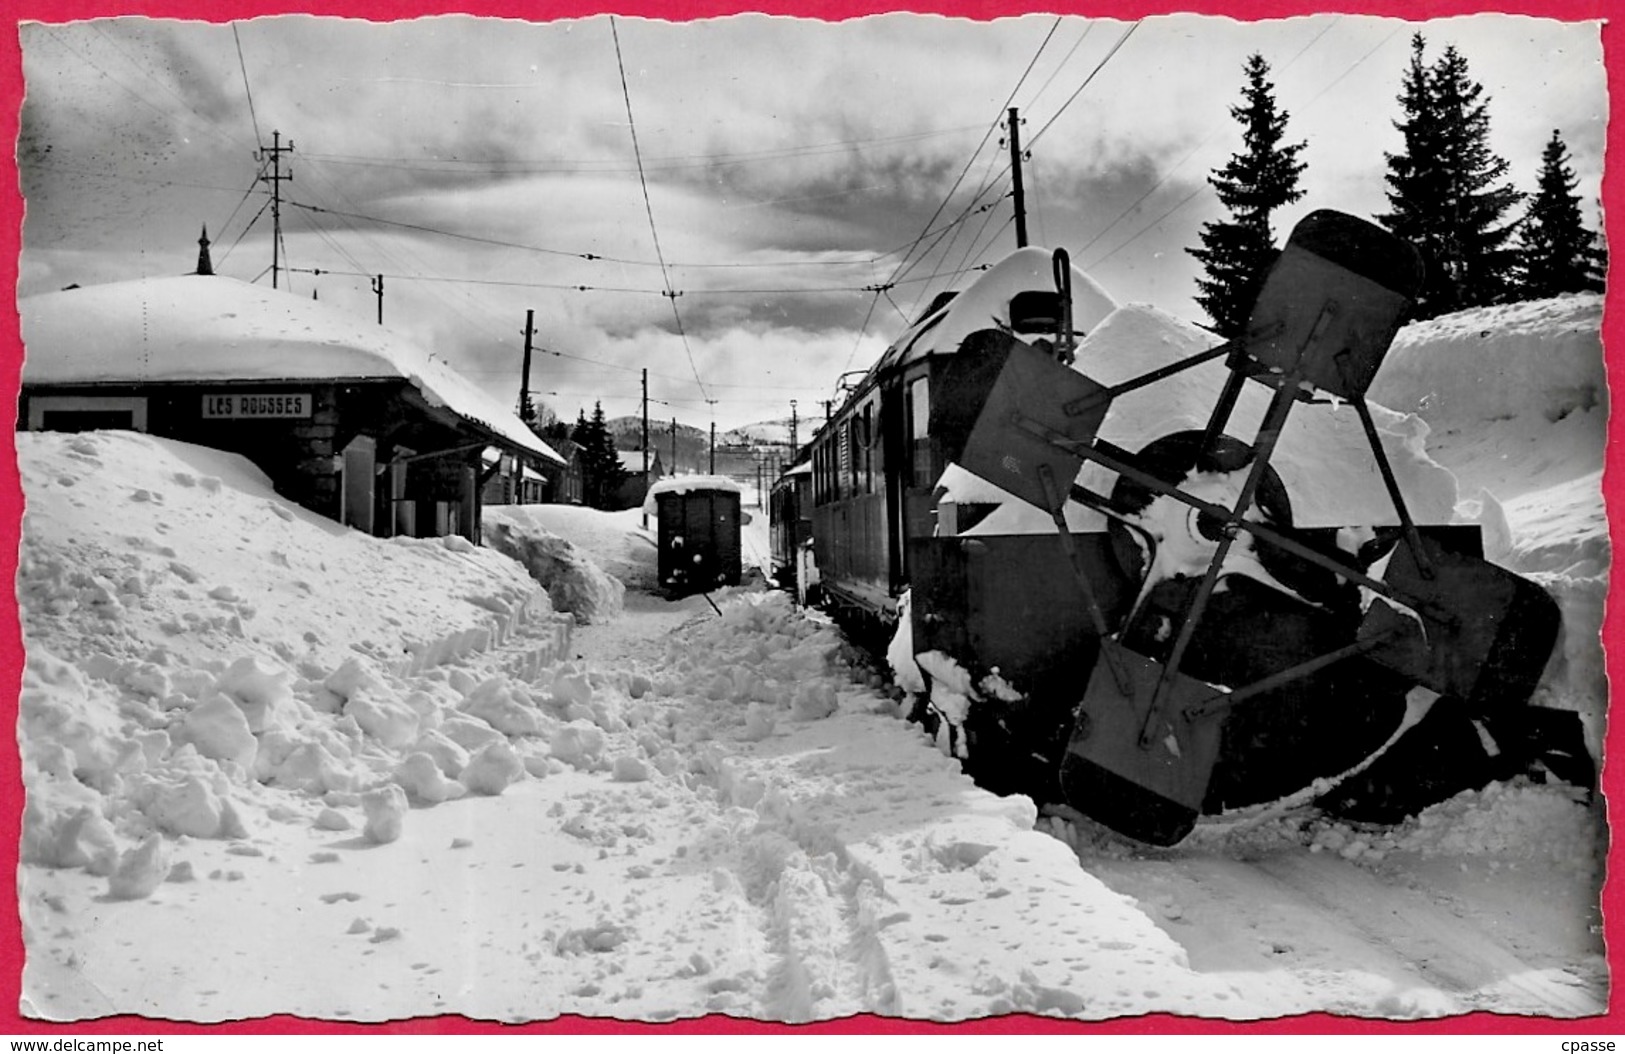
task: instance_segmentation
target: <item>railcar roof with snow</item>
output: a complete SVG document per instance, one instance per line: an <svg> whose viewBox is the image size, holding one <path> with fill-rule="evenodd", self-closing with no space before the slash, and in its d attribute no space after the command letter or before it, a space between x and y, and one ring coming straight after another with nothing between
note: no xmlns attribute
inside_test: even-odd
<svg viewBox="0 0 1625 1054"><path fill-rule="evenodd" d="M651 501L658 495L671 493L680 494L695 492L715 491L734 493L742 493L742 489L736 481L726 476L712 475L683 475L660 480L651 485L646 498Z"/></svg>
<svg viewBox="0 0 1625 1054"><path fill-rule="evenodd" d="M1051 250L1028 246L1011 253L965 287L949 301L911 326L882 356L875 369L900 367L935 354L950 354L957 351L966 336L983 329L1009 325L1009 302L1015 294L1024 290L1054 288L1054 260ZM1072 266L1071 273L1074 330L1087 334L1119 305L1095 280Z"/></svg>
<svg viewBox="0 0 1625 1054"><path fill-rule="evenodd" d="M563 459L502 403L407 337L384 326L369 324L323 304L219 275L186 275L135 280L47 293L21 299L18 304L26 353L22 374L24 384L93 384L189 381L407 379L434 405L441 405L517 447L563 464Z"/></svg>

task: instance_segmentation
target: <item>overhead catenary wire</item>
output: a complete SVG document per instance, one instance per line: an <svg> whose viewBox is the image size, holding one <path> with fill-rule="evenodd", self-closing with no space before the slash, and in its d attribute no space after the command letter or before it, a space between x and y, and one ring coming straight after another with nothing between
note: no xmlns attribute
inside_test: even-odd
<svg viewBox="0 0 1625 1054"><path fill-rule="evenodd" d="M165 122L174 121L178 115L212 134L216 131L215 126L197 115L188 107L184 114L162 108L137 89L99 63L77 44L71 43L58 31L61 27L47 25L42 27L49 38L57 43L132 98L143 107L151 111Z"/></svg>
<svg viewBox="0 0 1625 1054"><path fill-rule="evenodd" d="M1203 193L1211 190L1211 185L1204 181L1193 190L1150 222L1138 229L1130 237L1107 252L1085 264L1085 268L1094 268L1137 241ZM1301 109L1307 109L1322 97L1391 40L1405 27L1401 25L1392 30L1307 101Z"/></svg>
<svg viewBox="0 0 1625 1054"><path fill-rule="evenodd" d="M244 87L256 144L262 143L263 139L258 124L250 84L237 25L234 21L231 26Z"/></svg>
<svg viewBox="0 0 1625 1054"><path fill-rule="evenodd" d="M922 231L908 250L908 255L912 254L945 209L994 132L1004 118L1008 108L1061 23L1061 18L1056 18L994 119L989 125L982 139L937 207L926 222ZM890 280L894 282L912 266L905 255L905 261L899 264Z"/></svg>
<svg viewBox="0 0 1625 1054"><path fill-rule="evenodd" d="M270 202L268 198L244 227L237 237L221 256L216 265L223 264L245 237L259 219L270 206Z"/></svg>
<svg viewBox="0 0 1625 1054"><path fill-rule="evenodd" d="M86 24L103 40L123 57L125 61L143 77L177 102L191 118L195 118L200 127L214 127L215 122L198 113L193 104L177 92L164 80L156 75L147 64L124 47L114 35L105 28L103 22L93 21ZM246 145L246 141L230 136L240 144Z"/></svg>
<svg viewBox="0 0 1625 1054"><path fill-rule="evenodd" d="M638 162L640 185L650 228L654 251L661 265L662 278L677 330L696 382L702 394L707 394L703 380L701 380L676 302L679 294L672 289L659 239L646 177L643 169L635 122L618 34L617 21L612 15L610 23L634 155Z"/></svg>
<svg viewBox="0 0 1625 1054"><path fill-rule="evenodd" d="M423 274L419 272L367 270L342 251L355 269L323 268L288 268L302 272L354 277L376 277L381 275L393 281L409 281L474 286L543 289L567 292L669 296L665 290L651 287L605 286L563 282L550 282ZM682 295L781 295L830 295L885 292L870 284L866 286L770 287L725 287L685 290ZM954 277L985 267L965 267L903 279L896 286L928 282L945 277Z"/></svg>
<svg viewBox="0 0 1625 1054"><path fill-rule="evenodd" d="M1027 148L1032 149L1037 143L1120 50L1139 27L1141 23L1137 19L1113 45L1074 91L1043 126L1028 139Z"/></svg>
<svg viewBox="0 0 1625 1054"><path fill-rule="evenodd" d="M302 156L309 162L366 167L379 167L405 171L442 171L477 168L491 174L629 174L636 171L636 166L609 159L535 159L419 158L320 153L308 153ZM939 138L975 130L981 126L962 126L952 128L861 139L840 140L754 151L697 155L679 155L644 159L644 171L664 171L697 168L730 167L754 163L851 152L855 148Z"/></svg>
<svg viewBox="0 0 1625 1054"><path fill-rule="evenodd" d="M1097 23L1093 20L1087 20L1084 31L1061 58L1050 75L1034 94L1027 101L1026 106L1030 108L1037 103L1067 64L1079 48L1088 38Z"/></svg>
<svg viewBox="0 0 1625 1054"><path fill-rule="evenodd" d="M843 374L850 369L882 293L899 284L908 273L924 257L915 258L915 252L932 230L933 226L946 208L1007 111L1010 103L1023 85L1061 23L1061 19L1057 16L1001 108L945 195L937 206L886 281L877 285L877 291L867 308L850 353L842 368ZM957 227L970 213L968 207L957 219L939 230L945 233Z"/></svg>
<svg viewBox="0 0 1625 1054"><path fill-rule="evenodd" d="M801 266L866 266L876 262L874 257L839 261L774 260L749 263L686 263L656 260L647 260L582 251L568 250L455 231L440 227L315 205L286 198L283 205L315 213L325 213L344 218L470 242L558 257L631 266L664 268L668 270L697 269L787 268Z"/></svg>
<svg viewBox="0 0 1625 1054"><path fill-rule="evenodd" d="M1085 243L1073 251L1080 257L1136 210L1140 205L1165 184L1194 156L1221 134L1221 130L1217 129L1190 149L1173 165L1164 171L1163 175ZM1299 49L1287 63L1282 66L1280 72L1288 70L1312 47L1337 25L1341 16L1334 16L1331 21Z"/></svg>

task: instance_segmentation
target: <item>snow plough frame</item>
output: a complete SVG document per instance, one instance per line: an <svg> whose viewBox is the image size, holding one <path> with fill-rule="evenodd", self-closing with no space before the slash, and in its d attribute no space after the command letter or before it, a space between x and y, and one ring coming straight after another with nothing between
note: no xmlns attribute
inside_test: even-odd
<svg viewBox="0 0 1625 1054"><path fill-rule="evenodd" d="M1422 264L1414 248L1380 228L1342 213L1319 210L1299 223L1261 285L1243 337L1109 388L1072 369L1071 320L1060 320L1055 340L1029 344L997 328L972 334L956 357L949 410L932 420L951 461L1050 514L1098 652L1073 718L1058 776L1067 803L1108 826L1145 842L1169 846L1188 835L1201 813L1257 795L1214 792L1214 771L1271 734L1270 706L1360 659L1357 679L1379 666L1384 697L1447 697L1474 722L1526 704L1556 643L1557 605L1535 584L1486 561L1459 529L1417 526L1413 521L1364 397L1421 282ZM1362 604L1353 633L1307 642L1234 683L1194 647L1210 621L1228 558L1243 532L1262 553L1361 592ZM1290 413L1301 402L1332 399L1356 411L1398 522L1356 552L1339 550L1320 534L1292 530L1270 461ZM1081 502L1149 545L1128 507L1166 498L1191 508L1215 548L1201 578L1162 588L1162 632L1147 634L1134 626L1157 602L1143 589L1126 615L1108 613L1102 599L1113 587L1081 551L1064 515L1068 501ZM1222 357L1229 374L1203 431L1169 438L1164 464L1113 445L1098 434L1114 398ZM1270 388L1269 406L1250 445L1225 434L1244 384ZM1189 473L1243 472L1240 490L1229 506L1206 499L1183 486ZM1116 473L1120 483L1110 496L1073 483L1086 460ZM1252 710L1246 735L1226 735L1233 713ZM1064 304L1070 266L1056 253L1057 290ZM1363 706L1360 691L1329 705ZM1289 708L1279 722L1298 721L1301 712Z"/></svg>

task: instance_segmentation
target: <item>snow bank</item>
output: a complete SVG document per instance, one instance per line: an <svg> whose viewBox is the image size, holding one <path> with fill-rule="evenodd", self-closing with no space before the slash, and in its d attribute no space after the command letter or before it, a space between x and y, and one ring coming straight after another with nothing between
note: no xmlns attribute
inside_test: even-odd
<svg viewBox="0 0 1625 1054"><path fill-rule="evenodd" d="M544 532L563 538L582 552L594 564L629 589L655 590L657 552L651 527L644 527L644 515L638 509L607 512L580 506L546 504L493 507L486 510L487 516L529 532Z"/></svg>
<svg viewBox="0 0 1625 1054"><path fill-rule="evenodd" d="M547 592L555 610L572 613L582 623L602 622L618 617L623 607L625 586L598 566L579 547L555 534L541 529L525 517L522 506L486 509L482 525L485 544L518 561Z"/></svg>
<svg viewBox="0 0 1625 1054"><path fill-rule="evenodd" d="M475 707L495 692L490 683L460 683L458 663L498 653L507 668L541 674L565 656L571 628L517 564L497 553L435 539L375 539L281 502L258 471L241 458L131 432L77 434L21 433L16 437L27 500L16 589L27 654L17 723L26 789L23 861L51 867L91 867L110 877L114 898L151 895L151 877L165 857L151 837L246 840L261 826L277 789L336 810L366 807L368 837L384 842L400 832L385 786L425 802L460 796L460 765L475 763L455 745L505 737ZM490 794L494 779L481 771L476 788Z"/></svg>
<svg viewBox="0 0 1625 1054"><path fill-rule="evenodd" d="M1552 299L1469 310L1406 326L1399 332L1370 393L1374 400L1417 415L1429 424L1428 451L1457 475L1468 493L1485 487L1503 501L1602 469L1609 401L1600 332L1603 296L1575 295Z"/></svg>
<svg viewBox="0 0 1625 1054"><path fill-rule="evenodd" d="M1302 527L1393 524L1398 522L1356 412L1347 405L1299 404L1293 408L1271 461L1289 493L1295 524ZM1080 345L1074 368L1108 387L1189 357L1219 343L1214 335L1146 305L1127 305L1108 316ZM1188 369L1167 380L1116 398L1101 427L1101 437L1129 450L1138 450L1152 440L1176 431L1204 429L1228 374L1221 359ZM1455 481L1423 449L1429 431L1421 418L1371 406L1384 447L1415 520L1422 523L1445 523L1451 520L1456 499ZM1225 431L1251 443L1274 391L1261 384L1247 383ZM1111 473L1086 467L1079 480L1100 489L1109 485Z"/></svg>

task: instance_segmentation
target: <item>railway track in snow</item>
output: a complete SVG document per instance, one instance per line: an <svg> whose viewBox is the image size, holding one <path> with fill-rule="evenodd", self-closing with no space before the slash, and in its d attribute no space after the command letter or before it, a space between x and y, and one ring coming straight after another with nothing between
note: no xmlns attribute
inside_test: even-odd
<svg viewBox="0 0 1625 1054"><path fill-rule="evenodd" d="M1082 856L1081 866L1119 893L1132 897L1153 920L1185 949L1192 969L1200 973L1271 971L1291 975L1320 995L1320 1004L1334 1012L1346 998L1350 1010L1369 1007L1369 977L1383 978L1392 989L1381 1010L1398 1017L1447 1015L1482 1010L1572 1019L1605 1013L1609 986L1595 902L1574 904L1561 894L1543 901L1528 894L1531 889L1563 890L1563 882L1542 882L1542 872L1562 864L1408 854L1373 866L1305 846L1255 853L1176 852L1124 858Z"/></svg>

